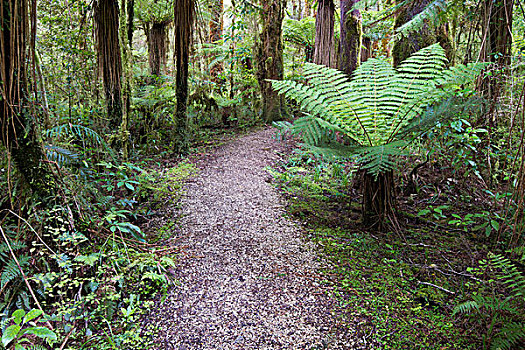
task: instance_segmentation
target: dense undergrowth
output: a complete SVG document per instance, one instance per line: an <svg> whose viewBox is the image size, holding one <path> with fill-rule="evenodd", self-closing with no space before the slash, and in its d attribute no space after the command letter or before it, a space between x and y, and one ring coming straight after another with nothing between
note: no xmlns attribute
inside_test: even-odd
<svg viewBox="0 0 525 350"><path fill-rule="evenodd" d="M361 223L361 180L352 160L333 160L329 162L301 147L277 169L272 171L277 184L288 200L288 212L305 224L309 237L317 243L323 257L330 262L330 267L323 271L330 294L339 300L341 321L358 330L356 335L372 349L519 349L524 344L525 302L523 291L525 287L523 248L509 248L514 232L499 230L504 225L513 225L512 220L505 219L512 202L505 181L490 192L486 185L487 170L479 160L485 151L480 138L487 131L473 127L465 120L456 120L435 129L413 147L414 153L422 154L422 161L413 156L401 158L396 168L405 170L396 176L397 209L396 224L383 231L371 230Z"/></svg>

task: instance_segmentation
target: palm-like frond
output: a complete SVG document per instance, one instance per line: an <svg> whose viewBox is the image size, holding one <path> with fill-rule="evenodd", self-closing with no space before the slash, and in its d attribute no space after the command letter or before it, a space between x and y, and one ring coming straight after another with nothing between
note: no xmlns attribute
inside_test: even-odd
<svg viewBox="0 0 525 350"><path fill-rule="evenodd" d="M416 32L422 28L424 24L430 21L433 22L437 22L439 19L439 15L447 10L448 5L446 0L434 0L425 7L420 13L415 16L409 21L395 30L402 35L407 35L411 33Z"/></svg>
<svg viewBox="0 0 525 350"><path fill-rule="evenodd" d="M485 65L481 64L460 65L446 70L446 60L445 51L436 43L419 51L406 60L396 70L385 60L369 59L358 68L350 80L344 73L334 69L309 63L305 64L304 75L308 82L304 84L293 81L272 81L272 85L275 90L298 103L300 108L327 124L319 130L327 128L339 133L358 147L346 148L350 152L361 155L362 162L370 172L376 175L393 167L392 158L401 154L402 144L409 136L405 129L415 127L413 121L417 120L418 128L434 125L422 120L428 107L453 95L456 87L471 81L481 72ZM295 131L304 130L308 138L304 140L317 148L320 135L312 135L317 129L312 127L312 118L308 124L304 124L305 119L301 118L294 125Z"/></svg>

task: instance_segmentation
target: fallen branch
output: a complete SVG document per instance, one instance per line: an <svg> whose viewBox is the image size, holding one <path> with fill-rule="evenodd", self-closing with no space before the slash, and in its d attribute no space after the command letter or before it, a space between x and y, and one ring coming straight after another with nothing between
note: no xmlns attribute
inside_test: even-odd
<svg viewBox="0 0 525 350"><path fill-rule="evenodd" d="M440 290L447 293L454 295L456 294L455 292L448 290L444 288L431 283L418 281L419 284L430 286Z"/></svg>

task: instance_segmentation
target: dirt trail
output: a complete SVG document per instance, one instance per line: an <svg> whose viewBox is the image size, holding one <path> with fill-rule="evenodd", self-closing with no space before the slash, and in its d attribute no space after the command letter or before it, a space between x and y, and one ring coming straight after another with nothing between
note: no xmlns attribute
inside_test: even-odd
<svg viewBox="0 0 525 350"><path fill-rule="evenodd" d="M159 349L352 349L360 347L349 340L352 330L336 326L337 322L332 314L333 300L328 298L319 284L320 278L316 272L320 263L312 244L305 241L298 225L284 215L283 203L278 193L268 182L269 176L265 169L279 159L284 146L273 139L274 129L264 129L239 138L219 148L198 174L187 186L182 205L182 231L176 245L186 246L187 257L182 259L175 273L180 286L173 288L165 301L154 313L150 325L161 331L157 340Z"/></svg>

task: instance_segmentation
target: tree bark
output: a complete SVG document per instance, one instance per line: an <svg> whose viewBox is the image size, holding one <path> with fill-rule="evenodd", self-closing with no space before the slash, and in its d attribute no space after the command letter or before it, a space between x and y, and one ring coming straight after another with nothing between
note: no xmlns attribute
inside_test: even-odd
<svg viewBox="0 0 525 350"><path fill-rule="evenodd" d="M485 0L483 10L484 11L483 18L483 36L481 52L481 59L486 62L494 63L493 69L497 71L505 71L510 64L510 60L512 40L512 30L513 8L514 1L510 0ZM491 74L486 76L482 82L481 89L485 97L490 101L496 102L501 93L501 90L504 83L501 74Z"/></svg>
<svg viewBox="0 0 525 350"><path fill-rule="evenodd" d="M119 128L122 120L122 99L121 92L122 86L121 82L122 70L121 54L119 38L119 8L117 0L98 0L95 5L94 12L95 27L96 27L95 33L99 66L102 75L108 115L109 121L108 125L110 130L115 130Z"/></svg>
<svg viewBox="0 0 525 350"><path fill-rule="evenodd" d="M210 8L211 18L209 24L209 43L215 43L219 42L222 38L224 23L223 18L224 4L223 0L212 0L210 3ZM219 75L224 71L223 62L216 62L210 70L211 80L217 84L223 84L225 80L219 79ZM214 59L216 57L211 57Z"/></svg>
<svg viewBox="0 0 525 350"><path fill-rule="evenodd" d="M282 31L282 23L284 16L286 5L286 0L265 0L261 1L262 7L261 18L263 26L255 47L255 55L257 62L257 70L256 74L258 81L262 98L263 119L267 122L271 122L282 118L284 103L283 98L272 88L271 83L266 79L282 80L284 75L283 54Z"/></svg>
<svg viewBox="0 0 525 350"><path fill-rule="evenodd" d="M394 218L395 201L394 184L393 171L379 174L377 177L366 172L363 173L363 193L362 206L363 224L367 227L383 229L385 222L388 218Z"/></svg>
<svg viewBox="0 0 525 350"><path fill-rule="evenodd" d="M153 22L147 31L147 38L149 54L148 56L148 60L150 68L150 74L155 77L158 77L164 73L164 68L167 62L167 27L169 23L167 20L162 22Z"/></svg>
<svg viewBox="0 0 525 350"><path fill-rule="evenodd" d="M54 199L55 192L54 178L50 169L43 161L45 157L42 147L37 137L37 130L32 116L28 98L27 60L26 49L29 25L28 20L28 7L27 0L0 0L0 76L1 80L0 115L1 141L11 155L15 165L22 177L32 190L45 204Z"/></svg>
<svg viewBox="0 0 525 350"><path fill-rule="evenodd" d="M395 41L392 54L393 58L393 65L396 67L411 55L421 49L434 43L434 38L427 23L424 25L418 33L411 33L407 36L405 36L400 39ZM408 22L415 16L421 12L430 2L432 0L417 0L409 2L407 7L403 8L398 14L395 20L394 27L396 29Z"/></svg>
<svg viewBox="0 0 525 350"><path fill-rule="evenodd" d="M188 89L188 79L189 57L195 18L195 12L196 4L194 0L175 0L174 3L175 48L176 70L176 92L177 102L175 119L176 121L176 136L177 140L176 151L179 153L186 153L188 149L188 128L187 111Z"/></svg>
<svg viewBox="0 0 525 350"><path fill-rule="evenodd" d="M360 62L362 31L362 19L359 10L351 10L357 1L358 0L341 0L340 3L341 12L339 54L339 60L338 65L339 69L349 75L357 68Z"/></svg>
<svg viewBox="0 0 525 350"><path fill-rule="evenodd" d="M336 67L334 44L335 39L334 34L334 20L335 6L333 0L319 0L317 14L315 23L316 31L313 62L320 65L324 65L330 67Z"/></svg>

